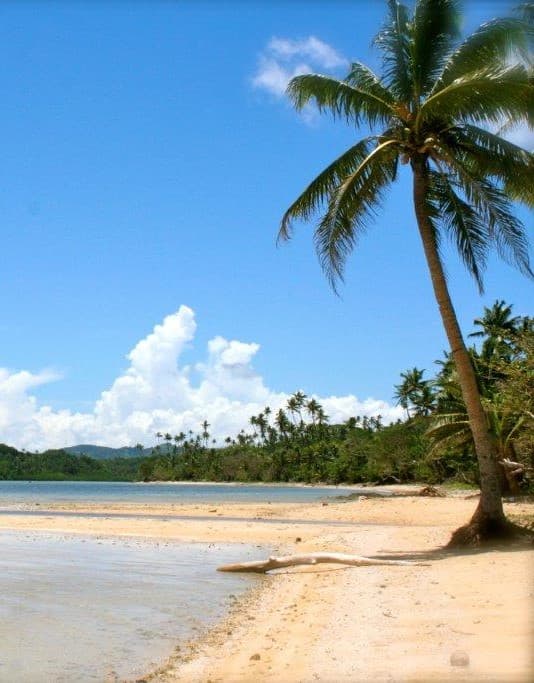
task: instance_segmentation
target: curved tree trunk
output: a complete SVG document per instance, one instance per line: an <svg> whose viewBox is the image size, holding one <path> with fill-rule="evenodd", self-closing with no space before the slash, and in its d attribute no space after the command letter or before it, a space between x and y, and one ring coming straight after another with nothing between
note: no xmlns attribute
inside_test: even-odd
<svg viewBox="0 0 534 683"><path fill-rule="evenodd" d="M479 469L481 493L479 504L475 513L468 525L458 530L451 540L452 544L480 540L501 535L506 531L507 526L502 504L500 481L495 448L481 401L476 377L469 354L465 345L450 296L435 238L434 228L428 214L426 202L428 187L427 162L424 154L412 160L413 178L413 196L415 212L434 291L457 371L463 397L466 407L475 447Z"/></svg>

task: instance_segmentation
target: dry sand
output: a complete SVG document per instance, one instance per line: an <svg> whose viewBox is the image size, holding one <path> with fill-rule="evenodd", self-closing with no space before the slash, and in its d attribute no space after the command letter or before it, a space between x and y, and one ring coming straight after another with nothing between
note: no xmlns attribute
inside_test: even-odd
<svg viewBox="0 0 534 683"><path fill-rule="evenodd" d="M291 504L256 504L107 506L67 505L53 507L57 511L106 513L103 517L9 515L0 517L0 528L39 530L107 536L129 536L195 541L256 543L272 547L281 552L333 551L425 561L427 566L340 567L336 565L290 568L265 577L260 586L238 602L225 620L194 643L180 644L168 662L159 670L146 676L150 682L218 683L247 682L291 683L379 681L534 681L534 618L533 547L460 554L444 554L435 551L446 543L451 531L469 519L477 500L462 497L428 498L414 496L383 499L365 497L347 502ZM512 503L506 505L509 516L533 516L534 504ZM450 663L458 659L463 665Z"/></svg>

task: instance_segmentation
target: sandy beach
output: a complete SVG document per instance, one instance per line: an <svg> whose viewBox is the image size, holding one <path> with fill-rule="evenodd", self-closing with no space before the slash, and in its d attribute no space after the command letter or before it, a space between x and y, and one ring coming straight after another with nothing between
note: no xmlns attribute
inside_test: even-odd
<svg viewBox="0 0 534 683"><path fill-rule="evenodd" d="M534 679L532 648L534 641L534 547L449 554L439 551L455 528L469 519L477 500L463 495L430 498L411 495L384 499L363 496L352 500L291 504L226 503L218 505L94 505L66 504L47 507L53 514L17 514L0 516L0 528L64 533L212 542L246 542L268 547L281 554L321 551L344 552L390 559L412 559L425 565L401 566L344 567L337 565L294 567L266 575L246 597L237 601L225 620L193 642L179 644L165 665L142 679L153 682L281 682L294 683L368 681L529 681ZM513 519L534 516L533 503L506 503L506 513ZM259 547L257 559L264 559L264 553ZM241 560L237 544L235 562Z"/></svg>

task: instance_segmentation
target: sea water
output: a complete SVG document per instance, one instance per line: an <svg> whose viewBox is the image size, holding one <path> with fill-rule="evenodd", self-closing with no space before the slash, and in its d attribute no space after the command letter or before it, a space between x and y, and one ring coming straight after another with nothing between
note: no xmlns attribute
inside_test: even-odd
<svg viewBox="0 0 534 683"><path fill-rule="evenodd" d="M240 484L137 483L113 482L35 481L0 481L0 506L4 505L59 502L130 503L134 504L181 503L265 502L305 502L357 492L354 488L310 486ZM361 488L361 494L370 495L369 488Z"/></svg>
<svg viewBox="0 0 534 683"><path fill-rule="evenodd" d="M134 680L162 663L172 652L177 642L187 640L221 617L228 608L232 598L262 577L216 573L216 567L221 564L263 557L268 551L242 544L181 543L71 536L32 532L0 532L0 681L12 683L61 683L125 680Z"/></svg>
<svg viewBox="0 0 534 683"><path fill-rule="evenodd" d="M125 680L134 680L163 662L178 642L187 640L222 616L230 604L230 598L262 579L256 576L216 573L216 567L221 564L266 557L270 549L240 544L185 543L132 539L84 537L49 533L0 531L0 683L60 683ZM0 481L0 514L12 514L16 512L51 514L46 508L56 502L149 504L153 503L304 502L359 492L353 488L251 485L175 484L143 484L108 482L54 482ZM369 489L363 488L360 493L370 495Z"/></svg>

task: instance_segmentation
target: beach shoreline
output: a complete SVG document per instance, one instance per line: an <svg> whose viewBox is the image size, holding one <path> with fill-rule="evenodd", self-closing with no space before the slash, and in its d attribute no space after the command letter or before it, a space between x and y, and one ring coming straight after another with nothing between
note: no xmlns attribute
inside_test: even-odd
<svg viewBox="0 0 534 683"><path fill-rule="evenodd" d="M298 503L250 503L107 505L67 504L47 505L43 515L0 515L0 529L183 541L236 543L236 562L240 562L239 542L258 545L258 559L265 559L262 548L271 547L276 554L311 552L346 552L369 556L423 560L429 566L345 567L328 565L289 568L267 576L232 607L226 619L194 641L179 644L167 662L141 679L152 683L189 682L287 682L411 681L444 680L469 681L528 681L533 679L534 668L530 651L534 641L532 572L534 550L532 546L465 554L439 552L455 528L469 519L477 503L470 497L427 498L416 496L377 498L363 496L353 499ZM512 518L533 516L534 503L519 502L504 505ZM47 509L59 514L46 516Z"/></svg>

